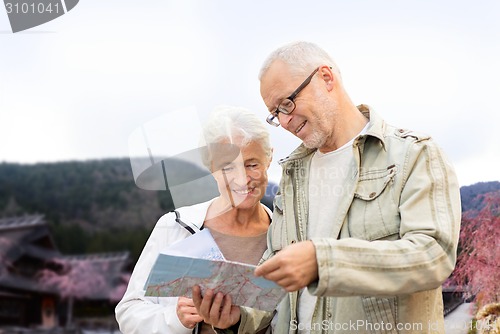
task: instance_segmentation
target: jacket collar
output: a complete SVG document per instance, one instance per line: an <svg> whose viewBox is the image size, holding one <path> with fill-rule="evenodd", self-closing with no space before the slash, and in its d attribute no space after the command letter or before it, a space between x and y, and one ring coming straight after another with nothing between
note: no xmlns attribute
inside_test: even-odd
<svg viewBox="0 0 500 334"><path fill-rule="evenodd" d="M356 107L370 122L369 126L365 135L374 137L378 139L381 143L385 150L385 139L384 135L386 124L384 120L380 116L380 115L367 105L363 104Z"/></svg>

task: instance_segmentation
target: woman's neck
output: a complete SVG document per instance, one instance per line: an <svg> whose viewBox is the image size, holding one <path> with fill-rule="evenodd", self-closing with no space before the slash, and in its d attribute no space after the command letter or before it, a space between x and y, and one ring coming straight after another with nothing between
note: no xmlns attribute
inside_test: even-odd
<svg viewBox="0 0 500 334"><path fill-rule="evenodd" d="M261 234L268 230L270 219L268 214L261 203L251 208L241 208L228 206L219 198L212 202L208 210L205 222L205 226L209 228L228 235L245 236L252 236Z"/></svg>

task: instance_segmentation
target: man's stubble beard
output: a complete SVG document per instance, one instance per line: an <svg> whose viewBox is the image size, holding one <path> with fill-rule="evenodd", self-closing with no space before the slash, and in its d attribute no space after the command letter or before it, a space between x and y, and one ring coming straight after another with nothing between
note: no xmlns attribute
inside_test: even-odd
<svg viewBox="0 0 500 334"><path fill-rule="evenodd" d="M332 129L329 130L329 124L334 116L335 110L329 111L323 109L323 110L314 114L311 120L312 120L316 127L308 137L304 138L303 143L306 148L312 149L316 149L322 147L326 142L331 135Z"/></svg>

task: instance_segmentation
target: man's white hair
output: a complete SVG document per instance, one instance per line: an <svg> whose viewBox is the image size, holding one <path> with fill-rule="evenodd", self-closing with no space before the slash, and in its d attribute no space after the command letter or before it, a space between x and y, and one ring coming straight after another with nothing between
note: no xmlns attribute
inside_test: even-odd
<svg viewBox="0 0 500 334"><path fill-rule="evenodd" d="M275 50L267 57L262 66L259 73L258 79L262 81L262 78L274 62L278 60L283 62L288 65L293 75L308 75L317 67L323 65L330 66L339 79L341 79L339 70L335 62L327 52L315 44L310 42L300 41L296 41L284 45Z"/></svg>

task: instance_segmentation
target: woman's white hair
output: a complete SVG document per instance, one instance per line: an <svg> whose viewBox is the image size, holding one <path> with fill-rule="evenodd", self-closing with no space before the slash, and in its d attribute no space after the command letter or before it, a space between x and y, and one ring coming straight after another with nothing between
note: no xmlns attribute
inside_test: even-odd
<svg viewBox="0 0 500 334"><path fill-rule="evenodd" d="M327 52L315 44L310 42L300 41L296 41L284 45L275 50L267 57L262 66L259 73L258 79L261 80L262 78L274 62L278 60L283 62L288 65L293 75L307 75L317 67L323 65L329 65L340 80L340 71L334 61Z"/></svg>
<svg viewBox="0 0 500 334"><path fill-rule="evenodd" d="M240 146L249 144L251 142L258 142L262 147L270 160L272 153L272 149L270 144L269 133L266 127L260 119L255 114L244 108L232 106L218 106L212 112L203 127L202 136L200 140L200 144L209 148L210 144L217 144L222 143L237 144ZM202 155L203 163L210 169L211 162L209 149L206 149Z"/></svg>

